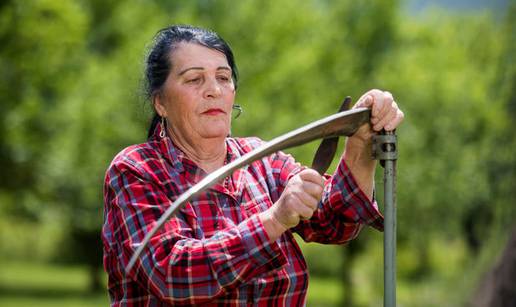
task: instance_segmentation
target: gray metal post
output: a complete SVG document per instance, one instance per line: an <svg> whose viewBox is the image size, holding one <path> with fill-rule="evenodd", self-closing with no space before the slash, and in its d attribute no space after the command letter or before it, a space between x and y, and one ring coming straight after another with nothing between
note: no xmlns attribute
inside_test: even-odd
<svg viewBox="0 0 516 307"><path fill-rule="evenodd" d="M384 307L396 307L396 168L397 152L396 135L392 132L384 132L386 133L375 136L373 143L373 150L374 158L379 159L384 167Z"/></svg>

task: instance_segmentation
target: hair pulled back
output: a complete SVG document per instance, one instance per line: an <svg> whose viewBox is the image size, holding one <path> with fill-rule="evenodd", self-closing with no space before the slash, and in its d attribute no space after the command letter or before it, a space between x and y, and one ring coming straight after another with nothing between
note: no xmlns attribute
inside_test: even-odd
<svg viewBox="0 0 516 307"><path fill-rule="evenodd" d="M205 29L188 25L173 25L160 30L155 36L153 43L146 59L145 78L145 89L147 98L152 104L155 96L160 93L173 65L171 55L175 48L181 43L193 43L222 52L226 57L228 64L232 70L232 76L236 90L238 78L237 68L232 51L228 44L215 32ZM151 137L156 127L160 121L160 117L155 111L148 132L148 137Z"/></svg>

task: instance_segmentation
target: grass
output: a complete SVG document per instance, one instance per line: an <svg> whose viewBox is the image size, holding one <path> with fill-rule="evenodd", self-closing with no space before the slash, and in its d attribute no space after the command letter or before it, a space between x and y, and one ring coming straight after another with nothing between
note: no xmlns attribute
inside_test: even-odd
<svg viewBox="0 0 516 307"><path fill-rule="evenodd" d="M107 296L107 292L95 293L90 293L86 290L88 285L88 276L85 268L73 266L59 266L40 263L3 262L0 271L0 306L5 307L36 306L34 307L57 306L82 307L97 306L106 306L110 304Z"/></svg>
<svg viewBox="0 0 516 307"><path fill-rule="evenodd" d="M307 299L307 306L339 306L339 302L341 294L342 287L340 281L336 279L334 279L315 277L311 276L310 279L308 292Z"/></svg>
<svg viewBox="0 0 516 307"><path fill-rule="evenodd" d="M492 263L503 247L503 240L499 243L489 243L484 250L489 253L476 259L471 259L462 241L437 239L428 242L431 262L431 271L421 278L417 279L410 278L410 273L414 268L417 259L414 254L415 248L407 248L398 250L398 271L397 294L398 306L442 307L462 306L471 295L483 270L491 267ZM0 268L0 307L21 306L66 306L72 307L109 306L107 291L96 293L88 293L88 275L85 267L77 266L63 266L32 262L10 261L2 261ZM352 269L353 298L357 307L382 306L383 285L382 244L375 244L359 257ZM311 274L308 292L308 306L339 306L343 289L340 281L337 277L329 278ZM337 253L324 257L323 253L319 253L319 257L323 257L323 261L339 261ZM309 267L313 267L313 261L308 262ZM323 245L322 250L329 248ZM344 268L336 267L339 271Z"/></svg>
<svg viewBox="0 0 516 307"><path fill-rule="evenodd" d="M0 271L0 307L21 307L26 306L43 307L50 306L55 307L62 306L73 307L108 306L109 301L106 290L99 293L90 293L86 290L88 285L88 277L86 268L78 266L62 266L43 263L8 261L3 261ZM340 295L340 284L338 280L312 277L310 281L310 288L308 294L308 306L338 306Z"/></svg>

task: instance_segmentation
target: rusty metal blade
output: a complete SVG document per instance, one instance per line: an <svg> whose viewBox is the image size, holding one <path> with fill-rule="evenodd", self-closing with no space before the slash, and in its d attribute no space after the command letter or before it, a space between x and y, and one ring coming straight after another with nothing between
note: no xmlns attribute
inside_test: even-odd
<svg viewBox="0 0 516 307"><path fill-rule="evenodd" d="M327 170L331 164L335 155L338 145L339 138L337 135L336 137L324 138L317 150L312 163L312 169L316 170L319 174L323 175ZM350 109L351 101L352 103L351 97L347 96L342 103L339 109L339 113Z"/></svg>
<svg viewBox="0 0 516 307"><path fill-rule="evenodd" d="M187 202L238 169L275 152L307 143L314 140L323 138L343 135L350 136L354 134L362 124L369 122L370 116L370 110L366 108L359 108L335 114L334 114L311 123L273 139L252 151L233 161L211 173L176 199L173 203L158 220L152 229L147 233L142 242L137 245L135 243L136 250L132 256L126 268L126 272L130 271L154 234L161 229L167 220L181 208Z"/></svg>

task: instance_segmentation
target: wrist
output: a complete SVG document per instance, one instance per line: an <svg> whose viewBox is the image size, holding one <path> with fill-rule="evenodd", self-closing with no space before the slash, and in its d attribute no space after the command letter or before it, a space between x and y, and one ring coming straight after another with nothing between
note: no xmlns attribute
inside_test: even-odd
<svg viewBox="0 0 516 307"><path fill-rule="evenodd" d="M273 213L270 208L258 215L271 242L276 241L288 228L287 226L283 224L275 218Z"/></svg>
<svg viewBox="0 0 516 307"><path fill-rule="evenodd" d="M345 152L343 158L350 171L359 187L371 201L372 199L372 193L374 185L374 176L376 169L376 160L373 159L372 154L372 144L366 147L360 146L352 146L356 144L347 143Z"/></svg>
<svg viewBox="0 0 516 307"><path fill-rule="evenodd" d="M373 159L372 154L372 142L365 143L367 142L349 140L346 144L344 155L344 159L347 165L351 168L358 168L374 170L376 166L376 160Z"/></svg>

